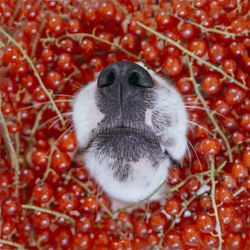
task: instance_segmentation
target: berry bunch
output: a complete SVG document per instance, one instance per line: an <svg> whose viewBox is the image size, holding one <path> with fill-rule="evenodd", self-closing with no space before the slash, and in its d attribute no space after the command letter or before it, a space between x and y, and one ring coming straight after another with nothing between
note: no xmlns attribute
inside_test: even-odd
<svg viewBox="0 0 250 250"><path fill-rule="evenodd" d="M0 248L5 249L23 248L28 249L195 249L250 249L250 148L249 143L250 121L250 78L248 74L250 67L249 6L247 0L144 0L74 0L68 1L0 0L0 205ZM72 97L85 83L93 80L96 73L109 64L121 60L140 61L163 75L168 74L183 97L188 111L190 128L188 136L190 149L180 169L175 167L171 168L167 182L169 186L164 204L152 200L144 207L138 207L142 201L130 208L131 212L124 210L112 211L110 199L103 193L84 167L73 162L73 155L76 148L76 139L70 123Z"/></svg>

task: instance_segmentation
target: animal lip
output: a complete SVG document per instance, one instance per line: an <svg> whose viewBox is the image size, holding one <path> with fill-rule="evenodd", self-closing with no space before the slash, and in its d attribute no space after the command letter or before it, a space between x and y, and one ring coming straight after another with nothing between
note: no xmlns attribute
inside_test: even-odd
<svg viewBox="0 0 250 250"><path fill-rule="evenodd" d="M99 129L93 133L90 141L88 145L89 146L99 137L106 137L110 136L123 138L121 137L142 137L154 143L159 144L160 139L155 135L153 131L152 131L148 128L135 128L122 125L121 126L109 127L107 129L107 127Z"/></svg>

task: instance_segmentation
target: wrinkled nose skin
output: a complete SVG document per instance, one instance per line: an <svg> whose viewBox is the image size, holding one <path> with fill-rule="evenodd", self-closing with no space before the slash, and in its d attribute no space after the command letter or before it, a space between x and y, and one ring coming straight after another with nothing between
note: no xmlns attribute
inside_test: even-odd
<svg viewBox="0 0 250 250"><path fill-rule="evenodd" d="M133 121L139 123L144 121L146 109L151 107L153 99L152 89L154 85L154 82L147 70L135 63L126 61L121 61L111 64L103 69L97 80L97 105L101 112L105 114L106 119L115 119L119 126L124 126L128 125Z"/></svg>

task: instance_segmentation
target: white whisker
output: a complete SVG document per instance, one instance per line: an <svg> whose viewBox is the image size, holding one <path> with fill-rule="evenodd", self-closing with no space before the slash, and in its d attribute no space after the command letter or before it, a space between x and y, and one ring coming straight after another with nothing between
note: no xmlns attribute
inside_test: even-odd
<svg viewBox="0 0 250 250"><path fill-rule="evenodd" d="M192 149L195 154L196 158L198 161L200 166L202 167L202 166L197 153L194 147L191 142L187 139L187 141L189 145Z"/></svg>
<svg viewBox="0 0 250 250"><path fill-rule="evenodd" d="M217 115L226 119L228 120L230 119L220 113L214 110L208 109L208 110L203 107L197 106L187 106L185 105L186 108L199 109L200 110L212 112Z"/></svg>

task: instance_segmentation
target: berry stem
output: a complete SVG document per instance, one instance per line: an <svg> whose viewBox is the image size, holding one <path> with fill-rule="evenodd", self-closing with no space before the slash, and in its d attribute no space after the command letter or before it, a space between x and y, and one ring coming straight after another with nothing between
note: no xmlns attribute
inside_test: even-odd
<svg viewBox="0 0 250 250"><path fill-rule="evenodd" d="M243 36L245 34L233 33L221 30L214 28L208 28L200 24L194 22L190 20L184 19L180 17L176 14L170 13L172 12L166 12L170 15L173 16L179 20L183 22L189 23L199 28L204 32L212 32L220 34L225 35L231 36L234 41L235 37L239 36ZM218 25L215 27L219 27ZM247 32L246 36L248 34Z"/></svg>
<svg viewBox="0 0 250 250"><path fill-rule="evenodd" d="M36 118L30 133L29 141L32 141L32 139L34 136L37 129L39 125L40 120L44 111L45 111L48 106L48 103L44 105L39 111L36 116Z"/></svg>
<svg viewBox="0 0 250 250"><path fill-rule="evenodd" d="M18 197L19 178L20 171L19 166L19 160L17 156L17 154L14 148L13 143L11 140L6 123L1 109L1 105L2 99L0 95L0 131L2 135L4 141L9 153L11 164L12 167L15 171L15 196Z"/></svg>
<svg viewBox="0 0 250 250"><path fill-rule="evenodd" d="M89 195L94 195L92 191L86 186L88 185L86 185L80 181L71 174L71 176L72 180L78 184L83 188L86 190ZM109 210L105 204L99 201L98 202L100 205L107 213L112 219L115 219L115 217L113 213Z"/></svg>
<svg viewBox="0 0 250 250"><path fill-rule="evenodd" d="M18 42L14 41L16 40L8 34L5 30L0 27L0 32L10 41L20 50L23 55L23 56L27 61L32 69L34 74L36 77L42 89L45 93L49 99L53 108L57 114L60 119L63 126L65 126L65 122L62 116L53 99L53 95L49 92L43 83L41 78L36 69L31 59L25 52Z"/></svg>
<svg viewBox="0 0 250 250"><path fill-rule="evenodd" d="M47 16L49 15L47 14L46 14L41 22L41 24L39 28L39 30L33 42L31 52L31 58L33 58L35 54L37 46L38 43L42 32L45 26Z"/></svg>
<svg viewBox="0 0 250 250"><path fill-rule="evenodd" d="M57 148L56 147L52 147L51 151L48 157L48 162L46 168L46 169L43 176L42 181L45 181L48 175L51 170L50 166L51 168L52 155Z"/></svg>
<svg viewBox="0 0 250 250"><path fill-rule="evenodd" d="M245 191L246 190L244 186L241 187L241 188L236 191L233 195L234 197L240 194L240 193Z"/></svg>
<svg viewBox="0 0 250 250"><path fill-rule="evenodd" d="M225 77L229 78L231 80L236 84L244 89L248 89L249 88L231 76L226 73L220 68L215 66L203 59L197 56L193 53L187 49L177 42L172 40L160 33L151 28L148 27L140 22L137 22L138 24L139 25L148 31L154 34L164 40L165 40L175 46L188 55L206 65L212 68L220 73Z"/></svg>
<svg viewBox="0 0 250 250"><path fill-rule="evenodd" d="M170 232L174 227L174 226L183 213L187 210L187 208L196 197L197 199L197 195L195 193L189 200L185 201L185 202L180 212L176 215L174 219L171 223L169 227L163 234L161 237L161 239L159 243L159 249L162 249L162 246L163 240L168 232ZM203 185L205 185L211 180L209 179L205 181L204 180Z"/></svg>
<svg viewBox="0 0 250 250"><path fill-rule="evenodd" d="M210 169L211 175L210 174L211 180L211 198L214 211L214 213L216 220L217 226L217 230L219 241L219 248L217 249L221 250L222 248L222 243L223 241L222 236L220 223L218 213L217 207L215 199L215 189L216 185L215 176L215 168L214 157L210 156L209 159L210 159L211 167Z"/></svg>
<svg viewBox="0 0 250 250"><path fill-rule="evenodd" d="M75 40L80 40L84 38L84 37L88 37L93 39L99 42L105 43L111 46L112 48L112 46L116 49L128 55L128 56L133 58L144 63L144 65L148 67L148 68L152 68L139 56L135 55L122 47L116 44L101 38L100 38L93 34L87 33L82 33L72 34L66 33L68 34L58 37L56 40L53 38L44 38L40 39L41 41L47 43L45 42L53 41L55 40L55 44L59 47L57 42L64 38L69 37Z"/></svg>
<svg viewBox="0 0 250 250"><path fill-rule="evenodd" d="M216 130L224 141L226 145L228 151L229 157L229 161L232 162L233 162L233 157L231 147L229 142L227 138L223 132L222 131L216 120L213 115L213 113L209 112L209 108L200 91L197 83L194 77L193 72L192 66L193 62L193 59L189 60L189 57L188 59L188 63L190 75L190 79L193 83L194 88L198 98L199 98L210 120L214 126L215 128L215 132Z"/></svg>
<svg viewBox="0 0 250 250"><path fill-rule="evenodd" d="M62 217L68 220L72 223L76 222L75 221L73 218L63 213L57 212L46 208L42 208L37 206L28 204L25 204L21 206L23 207L21 208L26 209L32 209L38 211L39 211L53 215L57 217Z"/></svg>
<svg viewBox="0 0 250 250"><path fill-rule="evenodd" d="M190 175L184 180L178 184L173 187L169 189L165 192L166 195L173 192L178 190L181 187L189 180L194 177L201 177L207 175L211 174L210 173L210 170L205 171L200 173ZM226 165L227 161L224 161L219 168L216 169L216 171L218 174L225 165Z"/></svg>
<svg viewBox="0 0 250 250"><path fill-rule="evenodd" d="M0 243L5 244L11 246L13 246L20 250L25 249L23 245L17 243L12 241L1 239L0 238Z"/></svg>
<svg viewBox="0 0 250 250"><path fill-rule="evenodd" d="M194 177L199 177L207 175L211 172L209 171L210 170L199 173L190 175L184 180L173 187L167 190L166 191L165 193L166 195L173 192L178 190L181 187L189 180Z"/></svg>

